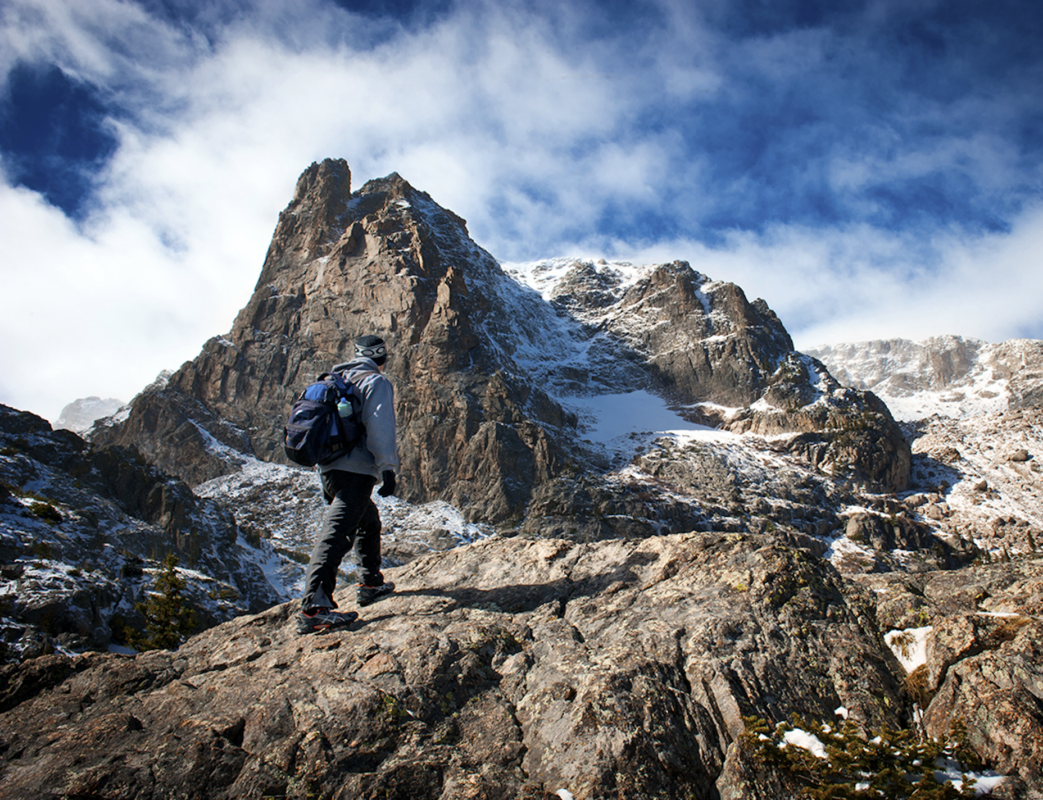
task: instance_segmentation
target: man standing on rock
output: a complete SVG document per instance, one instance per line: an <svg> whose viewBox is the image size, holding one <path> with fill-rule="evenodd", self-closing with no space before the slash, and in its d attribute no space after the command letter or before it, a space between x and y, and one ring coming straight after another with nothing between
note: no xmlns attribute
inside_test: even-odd
<svg viewBox="0 0 1043 800"><path fill-rule="evenodd" d="M381 572L381 520L371 495L378 478L383 482L378 494L385 498L395 493L399 463L392 382L382 373L388 354L384 339L368 334L356 340L355 358L332 369L358 389L363 399L358 418L365 428L361 442L349 452L319 469L325 499L329 505L320 536L313 549L307 571L301 612L297 616L298 633L304 634L348 626L359 616L356 612L335 612L337 605L333 598L338 570L343 558L357 544L361 561L362 581L357 590L357 603L362 608L392 593L394 585L385 581Z"/></svg>

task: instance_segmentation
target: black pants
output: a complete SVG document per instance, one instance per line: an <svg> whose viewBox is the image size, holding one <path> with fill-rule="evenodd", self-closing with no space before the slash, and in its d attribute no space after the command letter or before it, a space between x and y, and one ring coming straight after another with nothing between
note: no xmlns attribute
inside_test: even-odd
<svg viewBox="0 0 1043 800"><path fill-rule="evenodd" d="M381 522L378 511L370 496L376 481L374 477L345 471L335 470L320 474L325 498L329 504L321 533L312 551L306 576L302 605L305 610L311 607L337 607L333 597L339 567L345 555L357 545L361 562L362 582L371 586L382 585L380 536Z"/></svg>

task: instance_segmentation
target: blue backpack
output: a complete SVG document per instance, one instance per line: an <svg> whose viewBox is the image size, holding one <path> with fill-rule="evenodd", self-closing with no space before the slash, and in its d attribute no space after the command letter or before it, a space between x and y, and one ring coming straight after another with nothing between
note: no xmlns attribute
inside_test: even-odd
<svg viewBox="0 0 1043 800"><path fill-rule="evenodd" d="M320 375L315 382L308 386L293 404L284 431L284 446L287 457L293 462L306 467L327 464L348 453L360 443L364 428L359 418L362 402L358 389L339 374L328 372Z"/></svg>

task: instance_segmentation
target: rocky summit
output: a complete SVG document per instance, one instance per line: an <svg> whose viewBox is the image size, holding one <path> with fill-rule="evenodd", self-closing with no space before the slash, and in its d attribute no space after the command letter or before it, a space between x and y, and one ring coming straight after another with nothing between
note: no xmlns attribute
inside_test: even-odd
<svg viewBox="0 0 1043 800"><path fill-rule="evenodd" d="M1041 478L1040 342L990 346L956 338L837 346L800 354L771 308L682 261L645 265L572 258L502 265L469 238L465 221L395 174L353 190L348 164L332 159L305 169L275 231L256 289L230 329L81 438L13 408L0 413L1 619L13 640L0 671L0 798L355 798L577 800L633 798L944 797L962 791L1004 798L1043 798ZM402 456L402 498L379 499L392 596L364 609L350 629L305 637L296 634L294 589L323 508L314 474L284 462L280 433L292 399L320 372L350 356L356 336L374 331L389 340ZM173 650L105 653L148 590L160 557L177 554L203 629ZM336 596L344 610L356 608L347 587Z"/></svg>

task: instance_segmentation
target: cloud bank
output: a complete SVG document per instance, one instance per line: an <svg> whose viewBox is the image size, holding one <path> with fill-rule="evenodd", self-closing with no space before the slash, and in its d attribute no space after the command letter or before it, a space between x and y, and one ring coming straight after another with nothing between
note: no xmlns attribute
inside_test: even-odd
<svg viewBox="0 0 1043 800"><path fill-rule="evenodd" d="M159 373L195 356L207 337L226 332L254 286L275 222L305 166L328 156L347 158L356 184L395 171L465 218L476 241L504 262L570 254L644 261L684 259L712 278L732 281L768 301L801 345L896 336L917 338L949 332L983 338L1043 337L1043 200L1040 17L1030 2L862 2L823 14L807 3L656 0L632 3L494 3L481 0L383 5L327 0L225 0L200 7L180 0L8 0L0 11L0 67L4 74L0 156L1 402L56 418L64 402L91 394L129 398Z"/></svg>

